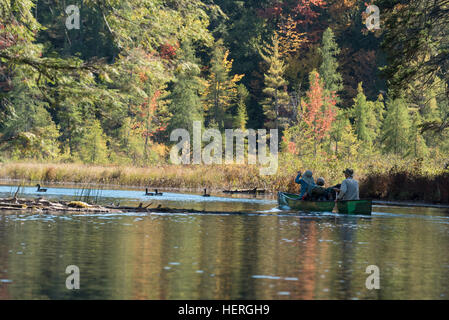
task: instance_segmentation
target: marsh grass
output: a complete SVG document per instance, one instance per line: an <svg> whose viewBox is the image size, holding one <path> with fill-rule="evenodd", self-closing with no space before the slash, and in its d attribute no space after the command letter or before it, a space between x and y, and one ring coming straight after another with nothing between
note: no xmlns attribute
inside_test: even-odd
<svg viewBox="0 0 449 320"><path fill-rule="evenodd" d="M85 202L89 204L99 204L100 200L102 196L102 190L101 188L97 188L93 186L88 186L90 187L84 187L80 189L78 189L75 193L75 201L81 202Z"/></svg>
<svg viewBox="0 0 449 320"><path fill-rule="evenodd" d="M260 176L258 166L242 165L213 165L209 166L187 165L166 165L147 167L135 167L111 165L89 165L73 163L40 163L18 162L0 163L0 178L30 182L78 184L83 186L78 198L97 202L101 195L101 191L98 186L112 185L145 188L170 188L200 190L207 188L211 190L220 190L236 188L262 188L272 192L281 191L298 192L300 187L293 182L298 170L313 170L315 178L324 177L328 186L341 182L344 178L342 172L346 167L352 167L356 173L356 177L360 182L361 196L375 199L427 201L445 203L449 203L449 170L445 169L443 162L431 159L424 163L420 160L407 160L397 157L378 156L355 160L340 160L334 157L322 157L303 159L289 155L282 155L279 160L279 168L276 175Z"/></svg>
<svg viewBox="0 0 449 320"><path fill-rule="evenodd" d="M23 182L16 187L11 187L11 191L9 192L8 196L12 198L13 197L21 198L23 194L24 189L23 185L25 184Z"/></svg>

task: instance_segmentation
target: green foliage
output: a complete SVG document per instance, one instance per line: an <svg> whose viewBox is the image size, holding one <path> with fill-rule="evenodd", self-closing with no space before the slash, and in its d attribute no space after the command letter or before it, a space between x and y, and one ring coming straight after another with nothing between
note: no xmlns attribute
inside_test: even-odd
<svg viewBox="0 0 449 320"><path fill-rule="evenodd" d="M362 83L359 83L358 89L358 93L354 101L353 111L355 128L355 133L358 139L362 142L362 146L369 148L371 147L374 139L376 138L375 134L376 134L375 130L377 126L377 120L375 115L374 110L375 105L368 103L364 94L363 89Z"/></svg>
<svg viewBox="0 0 449 320"><path fill-rule="evenodd" d="M276 33L272 38L272 44L266 44L264 48L263 48L265 52L261 52L262 57L269 67L267 72L264 76L264 80L265 88L262 90L266 97L266 98L262 103L266 119L265 126L268 128L285 128L288 123L288 119L287 114L289 106L289 96L286 89L287 87L287 82L284 78L285 65L281 58L279 50L279 38Z"/></svg>
<svg viewBox="0 0 449 320"><path fill-rule="evenodd" d="M336 93L340 92L343 88L342 77L337 70L339 66L338 64L337 57L340 53L340 49L337 44L335 38L334 34L331 28L327 28L323 35L321 47L319 50L322 59L322 63L319 69L319 73L324 81L324 88L329 91Z"/></svg>
<svg viewBox="0 0 449 320"><path fill-rule="evenodd" d="M387 55L387 65L382 68L385 77L389 78L391 91L397 96L406 91L410 92L412 103L419 104L423 93L430 93L441 80L444 84L444 92L445 100L449 100L449 75L446 71L449 67L449 23L448 4L446 0L437 0L433 1L423 0L413 0L406 3L395 3L389 0L379 0L378 5L385 8L383 13L384 25L383 30L385 30L382 46ZM449 113L436 121L430 121L428 125L423 128L426 130L441 131L449 127Z"/></svg>
<svg viewBox="0 0 449 320"><path fill-rule="evenodd" d="M192 47L190 43L185 42L181 47L182 51L180 54L181 59L176 69L173 87L169 96L167 97L170 101L168 109L172 115L167 130L168 132L180 128L186 129L192 133L192 126L194 121L203 121L203 108L201 98L201 94L204 90L204 85L200 77L200 69L199 62L196 58Z"/></svg>
<svg viewBox="0 0 449 320"><path fill-rule="evenodd" d="M207 112L207 123L215 122L220 130L222 131L226 128L232 126L232 116L229 111L236 102L237 98L237 83L242 79L244 75L231 75L233 60L229 60L229 52L224 46L222 40L219 40L216 44L212 54L210 74L207 83L205 94L205 108Z"/></svg>
<svg viewBox="0 0 449 320"><path fill-rule="evenodd" d="M387 102L387 112L382 131L383 133L382 140L385 152L391 152L398 155L404 155L410 145L409 137L410 131L410 120L407 103L403 98L392 99L390 98Z"/></svg>
<svg viewBox="0 0 449 320"><path fill-rule="evenodd" d="M345 137L346 129L351 125L349 119L348 112L340 108L337 112L336 118L332 125L330 132L330 138L331 142L335 144L334 150L336 155L339 156L342 152L341 147L342 149L341 143L348 140L346 136Z"/></svg>
<svg viewBox="0 0 449 320"><path fill-rule="evenodd" d="M80 159L84 162L89 163L97 163L99 164L107 162L107 154L106 137L102 130L99 120L89 120L87 124L81 134L78 151L78 155Z"/></svg>
<svg viewBox="0 0 449 320"><path fill-rule="evenodd" d="M59 132L49 113L47 112L48 104L39 100L40 92L34 87L29 87L24 80L17 77L13 83L13 89L10 93L6 111L4 116L0 139L8 141L8 143L1 146L0 150L9 154L13 158L53 159L57 157L59 150L58 145ZM29 96L34 96L37 98L30 101Z"/></svg>
<svg viewBox="0 0 449 320"><path fill-rule="evenodd" d="M169 132L177 128L192 130L192 121L202 121L207 127L226 128L280 128L284 137L281 148L292 158L299 156L315 160L335 157L348 160L365 159L382 151L412 158L445 155L449 149L449 124L448 39L449 29L446 0L429 1L417 0L402 3L380 0L375 2L382 8L382 30L375 33L360 32L362 3L351 1L282 1L275 5L272 1L198 0L75 0L69 3L80 6L81 30L67 30L65 26L67 1L1 0L0 5L0 150L2 159L33 159L43 161L80 161L92 163L124 163L142 166L166 161ZM319 69L320 82L306 81L314 69ZM390 94L387 115L381 92L388 89ZM385 78L380 78L376 70L382 65ZM316 117L328 110L328 116ZM335 101L340 108L330 108Z"/></svg>
<svg viewBox="0 0 449 320"><path fill-rule="evenodd" d="M246 130L246 125L248 120L247 107L249 93L245 86L241 83L237 88L238 93L237 112L236 116L234 118L234 128L237 128L242 130Z"/></svg>
<svg viewBox="0 0 449 320"><path fill-rule="evenodd" d="M420 126L422 122L421 117L418 112L415 112L412 117L412 121L409 132L409 147L407 151L406 155L413 158L422 158L426 157L429 153L428 146L427 148L426 142L422 135L420 131Z"/></svg>

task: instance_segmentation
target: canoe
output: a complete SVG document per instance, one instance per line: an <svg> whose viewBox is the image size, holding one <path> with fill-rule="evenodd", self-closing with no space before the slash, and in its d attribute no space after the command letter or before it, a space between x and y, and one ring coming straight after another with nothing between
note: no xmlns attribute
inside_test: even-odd
<svg viewBox="0 0 449 320"><path fill-rule="evenodd" d="M311 212L332 212L335 206L337 209L338 213L345 214L371 215L372 209L372 200L364 200L342 201L338 201L336 206L334 201L303 201L297 194L293 194L281 192L278 192L278 202L280 206L287 206L292 209L297 210Z"/></svg>

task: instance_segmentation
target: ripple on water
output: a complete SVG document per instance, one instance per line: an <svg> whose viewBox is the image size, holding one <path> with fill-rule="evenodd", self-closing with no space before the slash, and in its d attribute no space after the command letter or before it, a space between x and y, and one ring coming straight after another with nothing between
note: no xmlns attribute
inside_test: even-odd
<svg viewBox="0 0 449 320"><path fill-rule="evenodd" d="M0 283L12 283L13 281L14 280L8 279L0 279Z"/></svg>
<svg viewBox="0 0 449 320"><path fill-rule="evenodd" d="M278 280L294 281L298 281L299 279L295 277L282 277L278 276L262 275L253 275L252 278L257 279L261 279Z"/></svg>

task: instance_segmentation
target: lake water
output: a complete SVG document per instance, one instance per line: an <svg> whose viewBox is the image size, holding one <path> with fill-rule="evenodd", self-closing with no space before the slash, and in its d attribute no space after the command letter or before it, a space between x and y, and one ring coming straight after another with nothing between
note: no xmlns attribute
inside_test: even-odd
<svg viewBox="0 0 449 320"><path fill-rule="evenodd" d="M449 299L449 209L441 209L374 206L372 216L346 216L329 213L325 214L299 213L278 210L275 199L267 198L213 196L207 199L198 195L169 192L158 198L144 196L142 190L103 190L95 194L103 202L136 205L140 202L187 209L222 211L227 214L157 214L137 213L115 214L24 214L16 212L0 212L0 299ZM80 190L72 188L50 188L44 198L75 199L80 196ZM80 290L66 289L66 268L70 265L77 265L80 271ZM380 272L380 290L367 290L365 283L367 278L366 267L376 265ZM37 197L36 188L24 188L22 197ZM8 196L16 187L0 186L0 197Z"/></svg>

